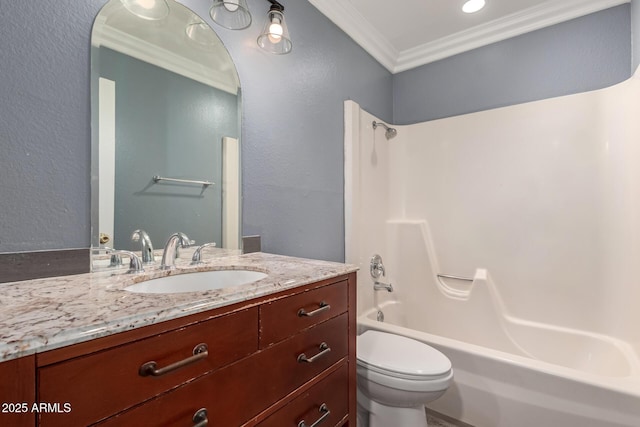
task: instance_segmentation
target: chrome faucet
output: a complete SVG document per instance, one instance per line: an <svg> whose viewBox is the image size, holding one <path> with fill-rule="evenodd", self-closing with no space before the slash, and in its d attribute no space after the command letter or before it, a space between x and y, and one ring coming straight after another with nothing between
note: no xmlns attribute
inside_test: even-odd
<svg viewBox="0 0 640 427"><path fill-rule="evenodd" d="M132 233L131 237L132 241L136 242L141 241L142 261L145 264L153 264L155 261L154 253L154 249L152 243L148 234L145 230L137 229Z"/></svg>
<svg viewBox="0 0 640 427"><path fill-rule="evenodd" d="M163 270L170 270L175 269L175 260L177 257L177 250L178 246L183 248L191 246L194 242L190 240L188 236L183 233L179 232L171 235L167 241L164 250L160 268Z"/></svg>
<svg viewBox="0 0 640 427"><path fill-rule="evenodd" d="M391 283L384 283L376 281L374 283L374 290L377 291L381 290L385 290L388 292L393 292L393 287Z"/></svg>
<svg viewBox="0 0 640 427"><path fill-rule="evenodd" d="M371 258L370 265L370 272L371 276L374 280L374 290L385 290L389 292L393 292L393 288L391 284L384 283L377 280L382 276L386 276L386 272L381 255L376 254Z"/></svg>
<svg viewBox="0 0 640 427"><path fill-rule="evenodd" d="M106 254L111 254L109 267L119 267L123 265L121 255L117 253L115 253L115 249L111 248L107 246L103 246L102 248L97 249L97 252L104 250Z"/></svg>
<svg viewBox="0 0 640 427"><path fill-rule="evenodd" d="M129 265L129 270L126 272L129 274L141 273L145 271L144 270L142 262L140 258L134 253L130 251L120 250L112 250L107 253L111 253L111 259L113 265L114 259L118 259L121 266L121 255L128 256L130 260Z"/></svg>
<svg viewBox="0 0 640 427"><path fill-rule="evenodd" d="M200 264L202 263L201 256L201 252L206 248L211 247L215 247L218 245L214 242L210 242L212 243L206 243L198 247L194 252L192 258L191 265L195 265Z"/></svg>

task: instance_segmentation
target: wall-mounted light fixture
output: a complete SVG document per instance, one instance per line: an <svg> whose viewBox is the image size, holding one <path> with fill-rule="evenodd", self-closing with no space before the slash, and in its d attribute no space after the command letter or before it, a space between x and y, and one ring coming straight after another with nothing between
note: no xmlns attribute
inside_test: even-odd
<svg viewBox="0 0 640 427"><path fill-rule="evenodd" d="M291 51L292 45L284 17L284 6L274 0L268 0L271 4L263 30L257 40L258 45L263 49L271 53L278 54L286 54Z"/></svg>
<svg viewBox="0 0 640 427"><path fill-rule="evenodd" d="M284 18L284 6L276 0L267 0L271 5L264 28L257 40L258 45L263 49L271 53L278 54L286 54L290 52L292 48L292 44ZM249 27L252 21L252 18L247 5L246 0L213 0L213 4L210 10L210 15L213 21L227 29L238 30Z"/></svg>
<svg viewBox="0 0 640 427"><path fill-rule="evenodd" d="M210 10L210 16L214 21L225 28L233 30L239 30L249 27L252 21L252 18L247 5L246 0L213 0L213 4Z"/></svg>
<svg viewBox="0 0 640 427"><path fill-rule="evenodd" d="M185 30L186 34L190 40L203 47L210 47L215 45L219 43L219 39L206 23L196 16L194 16L191 21L187 26Z"/></svg>

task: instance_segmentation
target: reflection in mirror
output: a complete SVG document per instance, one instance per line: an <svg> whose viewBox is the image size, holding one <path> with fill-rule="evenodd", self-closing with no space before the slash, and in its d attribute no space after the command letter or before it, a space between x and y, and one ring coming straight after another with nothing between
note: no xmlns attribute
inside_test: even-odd
<svg viewBox="0 0 640 427"><path fill-rule="evenodd" d="M144 8L131 7L136 1L110 0L95 19L92 37L92 246L140 251L140 244L131 241L133 230L145 229L157 248L161 248L169 235L177 231L184 232L198 243L216 242L218 247L238 249L240 245L240 90L238 77L233 61L214 31L188 8L172 0L145 0Z"/></svg>

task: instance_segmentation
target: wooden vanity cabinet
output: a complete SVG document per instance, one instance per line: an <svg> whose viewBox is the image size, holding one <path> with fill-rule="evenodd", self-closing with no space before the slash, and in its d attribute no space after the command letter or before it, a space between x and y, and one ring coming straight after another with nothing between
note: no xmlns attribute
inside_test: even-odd
<svg viewBox="0 0 640 427"><path fill-rule="evenodd" d="M297 425L302 421L308 426L321 419L317 426L356 426L355 342L356 328L355 272L353 273L206 312L129 331L37 355L37 401L69 403L71 410L66 413L39 413L36 422L41 426L98 425L104 427L140 425L149 426L203 426L206 418L208 425L255 427ZM189 362L171 372L142 376L139 367L150 361L155 361L157 371L185 360ZM208 344L206 357L192 351L201 343Z"/></svg>
<svg viewBox="0 0 640 427"><path fill-rule="evenodd" d="M304 421L306 426L310 426L316 423L320 425L333 426L342 425L349 413L348 401L348 364L342 364L328 376L306 391L302 393L281 410L276 412L257 425L261 427L271 427L298 426L300 422Z"/></svg>
<svg viewBox="0 0 640 427"><path fill-rule="evenodd" d="M42 367L38 370L39 400L45 402L64 402L70 404L71 410L67 413L42 413L40 419L43 426L89 425L153 397L254 353L257 349L258 333L254 326L258 319L258 311L256 307L204 321L192 325L84 356ZM140 374L140 368L148 362L154 362L159 369L189 358L195 361L168 373L157 376ZM208 354L200 360L195 360L194 349L201 344L206 345Z"/></svg>
<svg viewBox="0 0 640 427"><path fill-rule="evenodd" d="M35 356L32 355L0 363L0 426L25 427L33 427L35 422L35 414L33 405L36 401L35 376Z"/></svg>

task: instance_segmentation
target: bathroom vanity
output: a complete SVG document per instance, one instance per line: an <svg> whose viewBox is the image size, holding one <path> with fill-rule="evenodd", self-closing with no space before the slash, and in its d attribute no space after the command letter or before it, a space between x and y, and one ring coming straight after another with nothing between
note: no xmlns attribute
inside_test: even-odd
<svg viewBox="0 0 640 427"><path fill-rule="evenodd" d="M267 271L268 278L234 291L221 290L206 298L199 292L190 305L182 302L188 295L160 296L132 294L122 290L131 280L112 285L110 304L127 306L118 323L114 314L107 323L120 332L106 333L96 321L95 328L101 336L85 340L77 336L93 334L86 324L76 330L76 343L47 350L48 343L32 350L36 353L0 362L3 384L0 394L3 402L26 403L28 407L23 415L0 413L1 424L11 416L23 423L14 425L68 426L73 425L126 426L136 425L181 426L313 426L355 426L356 409L355 376L355 300L356 279L354 268L345 265L261 254L231 257L234 268L239 264ZM129 312L141 303L138 319L149 317L148 324L131 329ZM218 260L202 268L221 268L226 261ZM197 311L183 316L173 314L177 307L184 312Z"/></svg>

